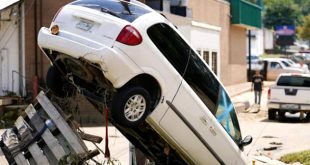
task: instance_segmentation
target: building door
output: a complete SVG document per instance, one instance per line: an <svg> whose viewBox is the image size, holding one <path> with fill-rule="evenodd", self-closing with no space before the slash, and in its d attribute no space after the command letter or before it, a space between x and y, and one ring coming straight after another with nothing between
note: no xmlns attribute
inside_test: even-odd
<svg viewBox="0 0 310 165"><path fill-rule="evenodd" d="M3 48L3 49L0 50L0 95L5 95L9 90L9 63L8 50Z"/></svg>
<svg viewBox="0 0 310 165"><path fill-rule="evenodd" d="M18 31L19 26L17 22L17 16L11 15L9 14L14 10L13 6L12 8L8 8L7 10L1 11L0 16L1 16L3 20L4 18L8 20L9 21L0 21L0 96L2 96L7 95L7 94L12 92L20 95L19 90L19 75L17 74L19 70L19 61L20 63L19 54L19 39L18 35L19 29Z"/></svg>

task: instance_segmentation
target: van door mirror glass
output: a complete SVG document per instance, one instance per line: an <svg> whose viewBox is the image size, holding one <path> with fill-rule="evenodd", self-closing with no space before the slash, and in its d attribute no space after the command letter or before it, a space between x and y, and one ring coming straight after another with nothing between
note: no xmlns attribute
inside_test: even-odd
<svg viewBox="0 0 310 165"><path fill-rule="evenodd" d="M248 145L251 144L252 140L253 140L252 136L247 136L242 140L240 141L239 146L242 150L243 148L243 147Z"/></svg>

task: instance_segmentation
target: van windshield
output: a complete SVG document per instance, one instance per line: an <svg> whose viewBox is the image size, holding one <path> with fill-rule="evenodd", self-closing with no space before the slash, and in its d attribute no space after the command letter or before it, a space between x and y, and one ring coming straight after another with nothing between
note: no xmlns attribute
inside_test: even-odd
<svg viewBox="0 0 310 165"><path fill-rule="evenodd" d="M147 30L148 35L152 41L180 75L184 75L184 80L189 84L192 89L211 112L213 114L236 143L240 142L241 138L241 134L235 110L233 105L229 97L226 92L221 85L216 77L212 72L195 52L179 35L179 34L168 25L163 23L159 23L152 26ZM190 55L190 59L188 65L187 64ZM184 74L185 68L187 68L185 74Z"/></svg>
<svg viewBox="0 0 310 165"><path fill-rule="evenodd" d="M278 81L277 84L279 86L284 86L301 87L310 87L310 77L294 76L281 76Z"/></svg>
<svg viewBox="0 0 310 165"><path fill-rule="evenodd" d="M81 6L89 8L103 12L114 16L120 18L129 22L132 22L140 16L148 13L151 12L148 8L144 7L137 2L135 1L129 2L121 0L79 0L71 3L70 5L74 5Z"/></svg>

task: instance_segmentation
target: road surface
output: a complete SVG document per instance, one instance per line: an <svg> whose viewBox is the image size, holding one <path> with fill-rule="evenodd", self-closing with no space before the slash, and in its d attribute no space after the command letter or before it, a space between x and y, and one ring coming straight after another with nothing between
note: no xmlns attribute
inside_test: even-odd
<svg viewBox="0 0 310 165"><path fill-rule="evenodd" d="M262 102L260 110L258 113L239 113L238 115L241 129L243 137L250 134L253 138L253 142L249 146L245 147L245 154L251 158L256 155L262 155L267 156L274 159L278 159L284 154L306 150L310 150L309 140L310 138L310 122L306 120L299 120L299 113L294 115L286 114L286 118L281 120L277 119L272 121L268 120L267 111L267 94L268 88L264 88L262 96ZM254 92L247 92L234 97L233 100L234 102L250 100L250 105L252 105L254 101ZM254 108L250 110L255 112Z"/></svg>

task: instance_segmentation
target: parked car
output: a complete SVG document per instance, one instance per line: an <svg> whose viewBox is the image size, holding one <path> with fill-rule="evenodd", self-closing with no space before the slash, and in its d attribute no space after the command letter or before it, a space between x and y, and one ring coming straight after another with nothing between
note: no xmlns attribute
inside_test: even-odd
<svg viewBox="0 0 310 165"><path fill-rule="evenodd" d="M216 76L175 27L163 16L138 1L106 0L79 0L65 6L57 13L49 28L42 27L38 36L38 45L52 63L47 75L47 86L56 94L61 97L70 96L76 88L93 102L109 105L112 116L112 120L122 131L135 146L139 146L141 150L158 164L164 163L155 161L165 160L164 148L165 143L152 140L153 135L140 133L146 129L143 125L148 125L170 145L187 164L246 164L246 160L242 152L244 146L251 142L251 137L242 138L240 129L235 109L225 89Z"/></svg>
<svg viewBox="0 0 310 165"><path fill-rule="evenodd" d="M286 59L280 58L265 58L264 60L263 58L264 64L265 65L266 65L267 72L266 79L269 80L276 80L278 76L282 73L305 73L304 69L292 67L287 61Z"/></svg>
<svg viewBox="0 0 310 165"><path fill-rule="evenodd" d="M303 117L303 114L307 113L307 117L309 117L310 107L310 101L309 97L305 97L310 95L310 75L306 74L298 74L286 73L281 75L277 78L276 85L269 88L268 95L268 118L272 120L276 118L276 113L281 117L285 117L285 112L294 113L301 112L301 117Z"/></svg>
<svg viewBox="0 0 310 165"><path fill-rule="evenodd" d="M303 73L309 73L308 65L307 65L303 63L305 62L301 61L298 63L297 63L290 59L285 58L281 58L284 60L282 62L288 65L290 65L290 67L301 69L305 72Z"/></svg>
<svg viewBox="0 0 310 165"><path fill-rule="evenodd" d="M290 58L288 59L290 59L297 63L300 63L301 61L308 66L309 71L310 69L310 58L309 57L307 58L306 56L298 55L292 55L288 57Z"/></svg>
<svg viewBox="0 0 310 165"><path fill-rule="evenodd" d="M260 61L260 58L256 55L252 55L250 56L252 57L248 56L247 55L246 60L248 64L250 60L249 59L251 58L251 62L256 62Z"/></svg>
<svg viewBox="0 0 310 165"><path fill-rule="evenodd" d="M290 59L282 58L284 59L283 62L288 63L291 67L300 68L301 67L299 63L297 63Z"/></svg>
<svg viewBox="0 0 310 165"><path fill-rule="evenodd" d="M305 57L299 54L295 54L295 55L288 56L290 59L297 63L301 62L299 61L304 61L307 59Z"/></svg>
<svg viewBox="0 0 310 165"><path fill-rule="evenodd" d="M263 68L263 63L261 59L257 56L253 55L254 56L251 56L251 60L249 60L250 57L248 55L246 60L247 62L247 69L249 69L249 62L251 61L251 70L262 70Z"/></svg>

